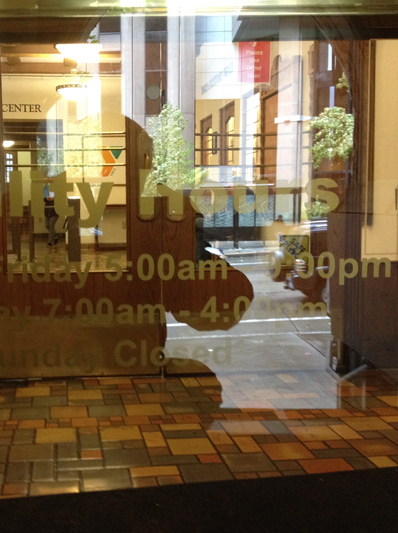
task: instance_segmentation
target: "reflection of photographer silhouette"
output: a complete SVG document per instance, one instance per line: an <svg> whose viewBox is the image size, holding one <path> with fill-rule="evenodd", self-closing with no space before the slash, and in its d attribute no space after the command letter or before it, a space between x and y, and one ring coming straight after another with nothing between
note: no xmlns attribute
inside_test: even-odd
<svg viewBox="0 0 398 533"><path fill-rule="evenodd" d="M155 265L158 259L152 251L157 248L159 255L168 254L173 257L175 265L187 267L184 275L174 276L170 279L161 281L162 302L166 311L171 313L178 322L185 323L198 331L227 330L238 323L253 299L253 287L245 275L231 266L218 255L212 254L207 248L211 247L203 236L203 217L193 209L188 196L183 195L183 214L179 219L169 216L169 202L173 200L173 195L179 194L162 185L163 198L155 198L158 204L156 208L159 215L152 223L160 226L156 244L152 241L152 249L143 250L154 257ZM180 365L167 361L167 371L171 372L171 366L175 369ZM198 372L198 366L192 363L182 371L187 372L196 366L195 372ZM200 372L210 372L206 366L202 365ZM163 223L159 225L159 217Z"/></svg>
<svg viewBox="0 0 398 533"><path fill-rule="evenodd" d="M279 240L279 236L285 232L286 226L282 215L279 215L275 221L273 222L271 227L272 231L275 236L276 240Z"/></svg>
<svg viewBox="0 0 398 533"><path fill-rule="evenodd" d="M137 279L135 268L140 257L151 257L155 266L164 257L163 263L172 262L175 267L174 275L170 275L170 271L161 277L155 275L139 297L146 299L145 303L161 303L167 312L171 312L176 320L186 324L199 331L228 330L240 320L253 298L253 288L246 276L218 256L211 253L203 235L202 215L197 207L187 194L188 191L174 191L164 185L157 186L159 196L148 199L148 204L153 206L144 217L140 211L141 192L145 186L140 175L147 176L151 166L152 140L136 123L129 121L135 150L136 179L131 175L137 197L131 204L131 222L134 227L134 239L130 246L133 269L133 278ZM163 326L161 335L166 341L166 326Z"/></svg>

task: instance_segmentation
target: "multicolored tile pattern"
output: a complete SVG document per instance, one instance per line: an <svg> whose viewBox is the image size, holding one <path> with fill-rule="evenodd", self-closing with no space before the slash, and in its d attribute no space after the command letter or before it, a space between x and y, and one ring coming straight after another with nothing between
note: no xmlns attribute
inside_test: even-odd
<svg viewBox="0 0 398 533"><path fill-rule="evenodd" d="M336 382L325 373L309 376L301 372L286 374L233 374L221 377L115 378L98 378L39 381L19 384L3 382L0 386L0 481L2 498L222 480L321 473L370 468L384 468L398 465L398 404L397 383L391 376L380 371L368 370L349 381Z"/></svg>

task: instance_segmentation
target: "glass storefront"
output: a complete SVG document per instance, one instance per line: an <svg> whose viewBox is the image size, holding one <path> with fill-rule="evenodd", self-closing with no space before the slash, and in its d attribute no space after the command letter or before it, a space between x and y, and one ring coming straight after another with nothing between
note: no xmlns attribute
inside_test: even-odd
<svg viewBox="0 0 398 533"><path fill-rule="evenodd" d="M176 5L143 6L121 1L119 9L80 4L33 14L15 5L3 19L4 39L1 49L3 162L2 207L1 376L5 378L107 375L155 375L316 372L343 376L365 365L394 369L397 359L395 326L397 245L395 162L395 71L390 64L397 47L393 21L386 39L378 28L387 26L388 8L373 14L371 7L337 5L329 12L308 12L308 6L272 5L267 12L261 2L244 6L193 6L189 12ZM26 17L26 31L22 34L14 29L16 15ZM369 26L372 15L381 24Z"/></svg>

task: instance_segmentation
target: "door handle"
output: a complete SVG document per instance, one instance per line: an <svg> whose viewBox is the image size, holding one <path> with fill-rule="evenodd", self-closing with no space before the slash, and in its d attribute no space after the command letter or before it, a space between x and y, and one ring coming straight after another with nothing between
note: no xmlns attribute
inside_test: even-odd
<svg viewBox="0 0 398 533"><path fill-rule="evenodd" d="M398 207L398 185L395 189L395 208L397 211Z"/></svg>

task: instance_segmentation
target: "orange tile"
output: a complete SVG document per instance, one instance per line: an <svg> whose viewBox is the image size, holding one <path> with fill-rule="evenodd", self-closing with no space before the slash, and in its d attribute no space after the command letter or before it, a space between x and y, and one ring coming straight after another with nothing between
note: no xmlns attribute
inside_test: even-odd
<svg viewBox="0 0 398 533"><path fill-rule="evenodd" d="M97 426L98 422L96 418L84 417L86 418L72 418L71 423L72 421L72 427L88 427Z"/></svg>
<svg viewBox="0 0 398 533"><path fill-rule="evenodd" d="M372 409L377 415L382 416L398 416L398 409L397 409L393 407L380 407L378 408L372 408Z"/></svg>
<svg viewBox="0 0 398 533"><path fill-rule="evenodd" d="M257 474L253 472L248 472L250 473L238 473L234 474L235 478L238 479L254 479L258 478Z"/></svg>
<svg viewBox="0 0 398 533"><path fill-rule="evenodd" d="M380 418L386 422L389 423L394 423L398 422L398 416L381 416Z"/></svg>
<svg viewBox="0 0 398 533"><path fill-rule="evenodd" d="M201 421L200 417L197 415L193 414L181 415L176 415L176 413L173 417L176 423L200 423Z"/></svg>
<svg viewBox="0 0 398 533"><path fill-rule="evenodd" d="M278 443L262 444L261 447L269 457L273 460L288 460L307 459L311 459L315 457L303 444L296 442L289 443Z"/></svg>
<svg viewBox="0 0 398 533"><path fill-rule="evenodd" d="M337 425L330 425L329 427L338 434L341 438L346 439L360 439L364 438L360 435L354 430L352 428L345 425L335 424Z"/></svg>
<svg viewBox="0 0 398 533"><path fill-rule="evenodd" d="M276 416L280 419L282 420L285 419L289 419L293 420L296 419L301 419L303 418L301 414L300 414L296 411L275 411Z"/></svg>
<svg viewBox="0 0 398 533"><path fill-rule="evenodd" d="M392 427L378 417L365 417L361 418L350 418L346 419L342 418L341 420L356 431L390 430L393 429Z"/></svg>
<svg viewBox="0 0 398 533"><path fill-rule="evenodd" d="M387 439L373 439L351 440L348 441L351 445L366 457L375 456L398 455L398 446L393 443Z"/></svg>
<svg viewBox="0 0 398 533"><path fill-rule="evenodd" d="M302 460L298 462L309 474L324 473L344 471L351 471L355 469L350 465L342 458L333 458L331 459L324 459Z"/></svg>
<svg viewBox="0 0 398 533"><path fill-rule="evenodd" d="M2 490L2 494L5 495L26 495L28 491L28 484L26 483L5 483L3 486Z"/></svg>
<svg viewBox="0 0 398 533"><path fill-rule="evenodd" d="M289 428L292 433L302 441L314 441L337 440L342 438L333 431L330 427L326 426L292 426Z"/></svg>
<svg viewBox="0 0 398 533"><path fill-rule="evenodd" d="M222 430L207 430L207 433L213 444L218 445L229 445L233 444L233 442L229 436L228 437L227 433Z"/></svg>
<svg viewBox="0 0 398 533"><path fill-rule="evenodd" d="M305 445L308 449L313 450L327 449L327 447L324 442L309 441L305 443ZM338 442L337 440L336 442Z"/></svg>
<svg viewBox="0 0 398 533"><path fill-rule="evenodd" d="M21 420L19 423L19 428L22 429L29 429L44 428L45 426L45 420L37 419L35 420Z"/></svg>
<svg viewBox="0 0 398 533"><path fill-rule="evenodd" d="M161 432L157 432L153 431L155 432L143 432L142 434L144 438L146 446L149 448L167 447L165 446L167 446L166 441L165 441Z"/></svg>
<svg viewBox="0 0 398 533"><path fill-rule="evenodd" d="M377 396L378 399L389 405L393 407L398 407L398 396L396 395L393 395L389 396Z"/></svg>
<svg viewBox="0 0 398 533"><path fill-rule="evenodd" d="M147 467L134 467L130 468L131 475L135 478L136 477L160 476L171 475L175 475L179 476L179 469L175 466L151 466Z"/></svg>
<svg viewBox="0 0 398 533"><path fill-rule="evenodd" d="M248 436L240 436L242 437L237 436L239 437L234 437L234 440L243 453L250 453L261 452L261 449L257 444L252 437Z"/></svg>
<svg viewBox="0 0 398 533"><path fill-rule="evenodd" d="M373 463L379 468L395 467L398 465L393 460L386 456L372 456L374 457L369 457L369 460Z"/></svg>
<svg viewBox="0 0 398 533"><path fill-rule="evenodd" d="M80 452L82 460L83 459L102 459L102 452L99 450L83 450Z"/></svg>
<svg viewBox="0 0 398 533"><path fill-rule="evenodd" d="M177 439L167 439L167 443L173 455L192 455L211 454L216 453L216 451L208 438L179 438Z"/></svg>
<svg viewBox="0 0 398 533"><path fill-rule="evenodd" d="M349 417L354 415L347 410L345 409L324 409L323 412L330 417L335 418L335 417L339 418L344 417Z"/></svg>
<svg viewBox="0 0 398 533"><path fill-rule="evenodd" d="M222 460L219 455L215 454L208 454L204 455L198 455L198 457L201 463L222 463Z"/></svg>

